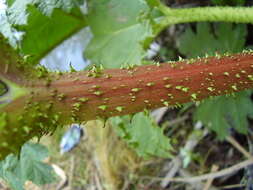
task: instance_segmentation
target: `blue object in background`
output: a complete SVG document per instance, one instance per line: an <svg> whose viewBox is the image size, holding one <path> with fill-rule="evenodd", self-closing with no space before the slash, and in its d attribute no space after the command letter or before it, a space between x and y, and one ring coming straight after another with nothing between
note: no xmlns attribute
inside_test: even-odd
<svg viewBox="0 0 253 190"><path fill-rule="evenodd" d="M61 154L68 152L74 148L75 146L79 144L80 140L83 135L83 130L80 126L79 124L72 124L70 128L63 136L60 143L60 150Z"/></svg>

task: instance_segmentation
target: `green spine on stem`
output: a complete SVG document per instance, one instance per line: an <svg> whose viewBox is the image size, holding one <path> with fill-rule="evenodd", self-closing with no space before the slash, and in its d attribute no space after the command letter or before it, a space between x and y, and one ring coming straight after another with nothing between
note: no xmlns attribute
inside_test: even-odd
<svg viewBox="0 0 253 190"><path fill-rule="evenodd" d="M190 65L187 60L167 64L139 66L134 67L134 72L130 75L127 69L104 69L87 71L57 74L58 73L46 73L36 79L34 77L31 82L29 78L23 86L15 85L8 80L2 79L16 93L12 101L0 107L1 112L0 117L0 158L4 158L8 154L19 150L23 143L35 136L40 137L43 135L53 133L56 127L75 122L81 122L98 118L107 118L112 116L129 114L138 112L147 109L151 109L163 106L179 106L183 103L191 101L199 101L206 98L227 93L233 93L253 86L252 74L253 68L253 52L245 52L241 54L202 58L192 60ZM99 75L94 76L88 75L99 72ZM46 83L50 77L50 84ZM241 77L238 81L238 73Z"/></svg>

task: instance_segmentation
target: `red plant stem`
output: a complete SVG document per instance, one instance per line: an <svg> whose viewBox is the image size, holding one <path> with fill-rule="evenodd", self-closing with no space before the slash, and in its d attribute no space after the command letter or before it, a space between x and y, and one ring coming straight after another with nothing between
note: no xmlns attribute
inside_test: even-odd
<svg viewBox="0 0 253 190"><path fill-rule="evenodd" d="M99 117L106 118L111 116L128 114L141 111L146 108L151 109L163 106L176 105L191 101L198 101L208 97L226 94L235 92L253 87L253 53L246 52L241 54L226 56L222 58L218 56L209 58L204 58L192 61L183 61L166 64L141 66L125 69L117 69L103 70L100 74L96 71L70 73L60 76L53 80L49 88L53 89L58 94L54 96L58 106L69 116L72 114L77 116L82 120L90 120ZM88 77L89 73L98 77ZM58 101L59 96L65 97ZM87 98L86 102L83 98Z"/></svg>
<svg viewBox="0 0 253 190"><path fill-rule="evenodd" d="M182 61L157 65L137 66L126 69L118 69L102 70L95 68L87 72L76 72L72 73L45 75L43 79L33 81L25 82L25 87L29 89L29 93L11 102L1 109L0 116L4 117L4 124L1 129L0 134L0 159L4 158L8 154L19 150L23 143L35 136L39 137L45 134L52 132L56 127L73 122L80 122L98 118L99 117L105 119L112 116L129 114L141 111L144 109L152 109L163 106L173 106L192 101L199 101L205 98L218 95L229 94L253 87L253 52L248 52L235 55L220 57L219 56L194 60Z"/></svg>

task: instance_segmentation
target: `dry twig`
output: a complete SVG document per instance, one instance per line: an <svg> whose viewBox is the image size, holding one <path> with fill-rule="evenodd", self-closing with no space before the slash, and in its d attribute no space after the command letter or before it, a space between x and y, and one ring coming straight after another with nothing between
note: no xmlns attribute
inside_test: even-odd
<svg viewBox="0 0 253 190"><path fill-rule="evenodd" d="M242 153L245 157L250 158L252 157L250 153L243 148L232 136L230 136L226 138L227 141L235 147L238 151Z"/></svg>
<svg viewBox="0 0 253 190"><path fill-rule="evenodd" d="M204 180L206 180L210 178L218 178L235 172L252 164L253 164L253 158L250 159L246 160L230 167L219 171L217 172L213 172L206 174L198 176L187 178L167 178L165 179L168 180L172 182L182 182L187 183L198 182ZM164 180L165 178L157 177L144 176L141 178L148 179L154 179L160 181L160 180Z"/></svg>
<svg viewBox="0 0 253 190"><path fill-rule="evenodd" d="M209 190L212 183L213 182L213 178L209 178L206 183L203 190ZM217 165L213 165L211 171L212 172L216 172L217 171L219 167Z"/></svg>

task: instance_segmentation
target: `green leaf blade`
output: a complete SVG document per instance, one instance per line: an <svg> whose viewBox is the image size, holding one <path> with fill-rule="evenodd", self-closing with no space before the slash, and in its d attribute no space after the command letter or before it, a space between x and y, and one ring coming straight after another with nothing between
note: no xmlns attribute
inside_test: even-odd
<svg viewBox="0 0 253 190"><path fill-rule="evenodd" d="M35 61L40 59L44 56L51 50L74 33L82 29L85 25L85 20L78 19L70 14L67 14L62 11L57 9L53 11L52 15L49 17L42 14L39 10L34 7L29 7L28 12L30 13L28 19L28 24L18 28L25 32L25 34L22 40L21 46L22 52L26 55L31 55L31 59Z"/></svg>
<svg viewBox="0 0 253 190"><path fill-rule="evenodd" d="M246 39L247 33L246 24L239 24L235 25L230 23L225 23L213 24L213 29L211 24L207 23L198 23L197 25L196 34L191 28L187 28L185 32L180 38L180 43L179 48L180 52L190 57L204 56L207 52L208 55L213 55L217 52L222 53L236 53L241 51L244 47ZM224 139L228 135L231 128L233 128L239 132L246 134L248 126L247 117L252 116L253 112L252 106L253 106L250 96L251 92L249 91L244 92L238 93L233 96L223 96L215 97L211 99L203 101L197 108L195 115L195 120L200 120L207 126L214 131L215 131L220 139Z"/></svg>
<svg viewBox="0 0 253 190"><path fill-rule="evenodd" d="M48 155L48 151L43 145L37 144L25 143L21 149L20 158L12 154L8 155L4 160L0 162L0 177L4 179L10 186L14 190L24 190L24 185L27 180L31 181L38 185L42 185L54 182L55 180L55 176L53 170L51 166L42 162Z"/></svg>
<svg viewBox="0 0 253 190"><path fill-rule="evenodd" d="M22 147L21 152L20 165L22 170L23 176L26 179L34 182L35 184L40 185L47 184L52 182L56 179L55 178L53 174L53 170L52 167L42 162L48 155L48 150L43 146L39 144L26 144Z"/></svg>
<svg viewBox="0 0 253 190"><path fill-rule="evenodd" d="M195 120L200 120L207 126L211 129L215 131L220 139L224 139L228 134L230 129L233 128L237 130L238 132L246 134L247 132L248 123L247 118L253 116L253 104L249 97L251 92L247 91L242 92L238 93L233 97L232 95L228 97L223 96L219 97L216 97L211 100L207 100L200 104L196 111L195 116Z"/></svg>
<svg viewBox="0 0 253 190"><path fill-rule="evenodd" d="M164 135L162 129L156 125L151 117L141 112L134 115L131 120L129 116L119 117L115 117L111 119L111 120L118 135L122 137L128 144L131 147L136 151L138 155L147 159L153 156L161 157L166 158L171 157L170 153L172 149L169 138Z"/></svg>
<svg viewBox="0 0 253 190"><path fill-rule="evenodd" d="M92 32L94 36L87 48L85 52L85 56L91 60L95 64L103 64L105 68L116 68L126 64L141 64L141 60L144 55L143 43L148 37L152 36L152 29L148 18L147 20L145 14L148 14L149 8L145 2L141 0L132 0L128 1L120 0L106 0L102 1L98 0L94 1L90 1L89 6L90 12L88 16L88 21L90 24Z"/></svg>
<svg viewBox="0 0 253 190"><path fill-rule="evenodd" d="M29 61L37 64L40 59L48 53L54 48L70 36L88 25L87 24L85 17L81 11L80 6L79 8L80 1L72 0L59 0L61 1L55 0L42 1L36 0L16 0L11 2L9 6L6 11L0 15L1 21L0 19L0 24L4 27L1 27L0 31L3 35L7 37L13 46L19 43L21 52L25 55L29 55ZM17 31L23 34L21 40L15 37Z"/></svg>

